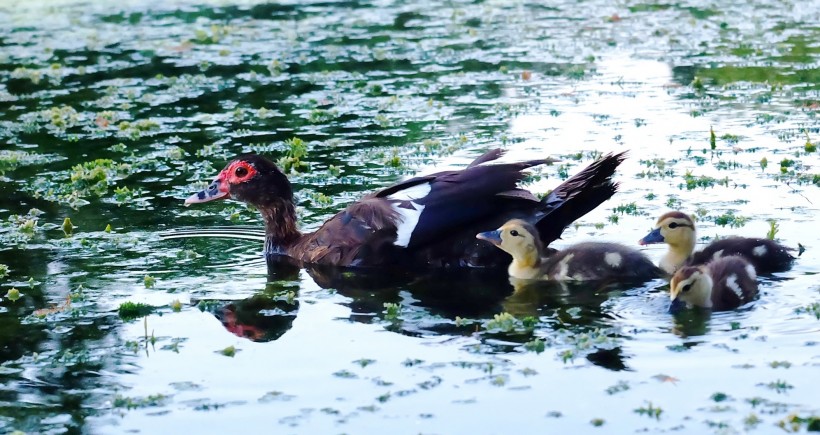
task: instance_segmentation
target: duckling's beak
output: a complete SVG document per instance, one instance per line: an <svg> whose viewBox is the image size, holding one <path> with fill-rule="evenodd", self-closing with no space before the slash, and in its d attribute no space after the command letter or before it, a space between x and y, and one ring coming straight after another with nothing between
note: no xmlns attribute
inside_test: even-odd
<svg viewBox="0 0 820 435"><path fill-rule="evenodd" d="M224 199L230 198L230 193L228 184L218 176L207 188L197 193L192 195L186 199L184 204L186 207L192 204L203 203L219 199L226 198Z"/></svg>
<svg viewBox="0 0 820 435"><path fill-rule="evenodd" d="M476 236L477 239L484 240L489 242L497 246L498 246L502 243L501 234L501 230L497 230L493 231L490 231L479 233Z"/></svg>
<svg viewBox="0 0 820 435"><path fill-rule="evenodd" d="M686 303L682 300L678 298L674 298L671 302L668 312L671 314L676 314L680 312L686 307Z"/></svg>
<svg viewBox="0 0 820 435"><path fill-rule="evenodd" d="M666 241L660 231L660 228L656 228L644 237L637 242L641 245L653 244L658 243L662 243Z"/></svg>

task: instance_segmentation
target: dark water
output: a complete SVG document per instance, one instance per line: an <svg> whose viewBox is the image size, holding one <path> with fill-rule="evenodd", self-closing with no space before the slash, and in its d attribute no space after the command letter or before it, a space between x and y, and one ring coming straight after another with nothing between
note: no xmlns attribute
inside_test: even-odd
<svg viewBox="0 0 820 435"><path fill-rule="evenodd" d="M817 397L820 235L815 223L820 203L820 159L813 145L820 142L820 3L775 1L658 3L564 2L295 2L67 2L8 2L0 7L0 259L0 427L3 432L212 432L255 428L291 433L435 432L452 433L675 431L681 433L806 430L820 413ZM545 192L603 152L631 149L631 158L620 170L621 193L568 229L559 245L595 238L634 244L661 213L675 207L699 215L700 237L733 234L763 237L775 219L782 243L807 248L791 271L761 279L761 299L735 312L670 316L664 281L606 287L539 284L515 288L499 274L353 275L325 269L298 270L262 262L260 240L164 239L160 235L172 229L262 224L254 211L231 201L184 209L181 200L204 185L236 153L254 151L280 158L295 149L294 137L306 143L305 168L293 176L303 229L312 229L350 200L412 174L462 166L488 148L505 147L511 160L552 155L563 162L543 169L530 181L532 191ZM135 316L119 309L126 301L152 305L152 314ZM67 216L76 227L68 237L60 227ZM646 250L656 260L664 253L660 246Z"/></svg>

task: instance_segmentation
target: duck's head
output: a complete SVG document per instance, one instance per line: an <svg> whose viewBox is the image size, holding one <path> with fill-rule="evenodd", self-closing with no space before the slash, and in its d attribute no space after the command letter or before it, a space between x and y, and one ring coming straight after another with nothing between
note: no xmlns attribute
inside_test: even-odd
<svg viewBox="0 0 820 435"><path fill-rule="evenodd" d="M280 201L292 202L293 198L292 188L287 178L274 163L264 157L254 154L243 154L230 161L207 188L191 196L185 200L185 205L208 202L220 199L232 198L262 208Z"/></svg>
<svg viewBox="0 0 820 435"><path fill-rule="evenodd" d="M673 276L670 283L670 293L671 303L669 311L674 313L685 307L698 307L707 308L711 307L711 296L713 284L712 278L706 271L704 267L690 266L679 269Z"/></svg>
<svg viewBox="0 0 820 435"><path fill-rule="evenodd" d="M539 258L543 249L543 244L538 236L537 229L531 224L522 220L517 219L513 219L501 226L498 230L485 232L477 234L476 238L487 241L512 255L515 260L522 260L526 258Z"/></svg>
<svg viewBox="0 0 820 435"><path fill-rule="evenodd" d="M696 236L695 225L693 219L689 216L679 211L672 211L662 215L657 221L654 229L639 241L640 245L660 243L665 243L674 247L680 247L693 250Z"/></svg>

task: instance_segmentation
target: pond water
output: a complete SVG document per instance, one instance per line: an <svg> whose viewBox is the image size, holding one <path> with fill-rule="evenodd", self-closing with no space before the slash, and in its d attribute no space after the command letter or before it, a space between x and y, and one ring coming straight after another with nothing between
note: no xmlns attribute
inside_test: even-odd
<svg viewBox="0 0 820 435"><path fill-rule="evenodd" d="M0 290L0 432L209 433L258 428L284 433L438 433L631 432L720 433L818 430L820 354L820 230L816 229L820 195L820 2L775 1L731 2L484 1L199 2L170 0L103 2L2 2L0 8ZM257 212L233 201L183 208L183 199L204 186L233 155L254 150L277 159L296 154L306 166L293 176L303 229L312 229L360 195L414 174L461 167L494 146L508 150L505 160L557 157L562 162L538 169L527 186L543 194L604 152L630 150L630 158L619 168L620 193L570 227L555 247L597 238L635 245L662 212L677 208L697 215L702 240L732 234L763 237L776 225L778 241L805 250L790 271L760 278L760 299L731 313L668 315L668 287L663 280L604 288L542 284L515 289L502 276L473 273L390 278L265 266ZM165 238L168 231L241 226L248 238ZM666 248L654 245L644 251L657 261ZM64 233L65 217L76 227Z"/></svg>

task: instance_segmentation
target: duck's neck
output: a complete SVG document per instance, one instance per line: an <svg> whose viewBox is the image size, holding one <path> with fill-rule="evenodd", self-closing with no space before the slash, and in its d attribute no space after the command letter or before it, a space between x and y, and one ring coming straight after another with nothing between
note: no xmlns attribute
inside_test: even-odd
<svg viewBox="0 0 820 435"><path fill-rule="evenodd" d="M541 259L536 249L523 254L515 255L508 269L509 275L516 278L527 279L532 279L540 277L541 272L540 268L541 264Z"/></svg>
<svg viewBox="0 0 820 435"><path fill-rule="evenodd" d="M694 237L681 243L674 244L669 244L669 248L667 252L660 262L660 267L667 273L672 274L685 264L694 251L695 243Z"/></svg>
<svg viewBox="0 0 820 435"><path fill-rule="evenodd" d="M278 201L259 209L265 223L266 236L265 251L267 254L285 253L287 249L299 240L302 236L297 227L295 208L292 202L288 201Z"/></svg>

